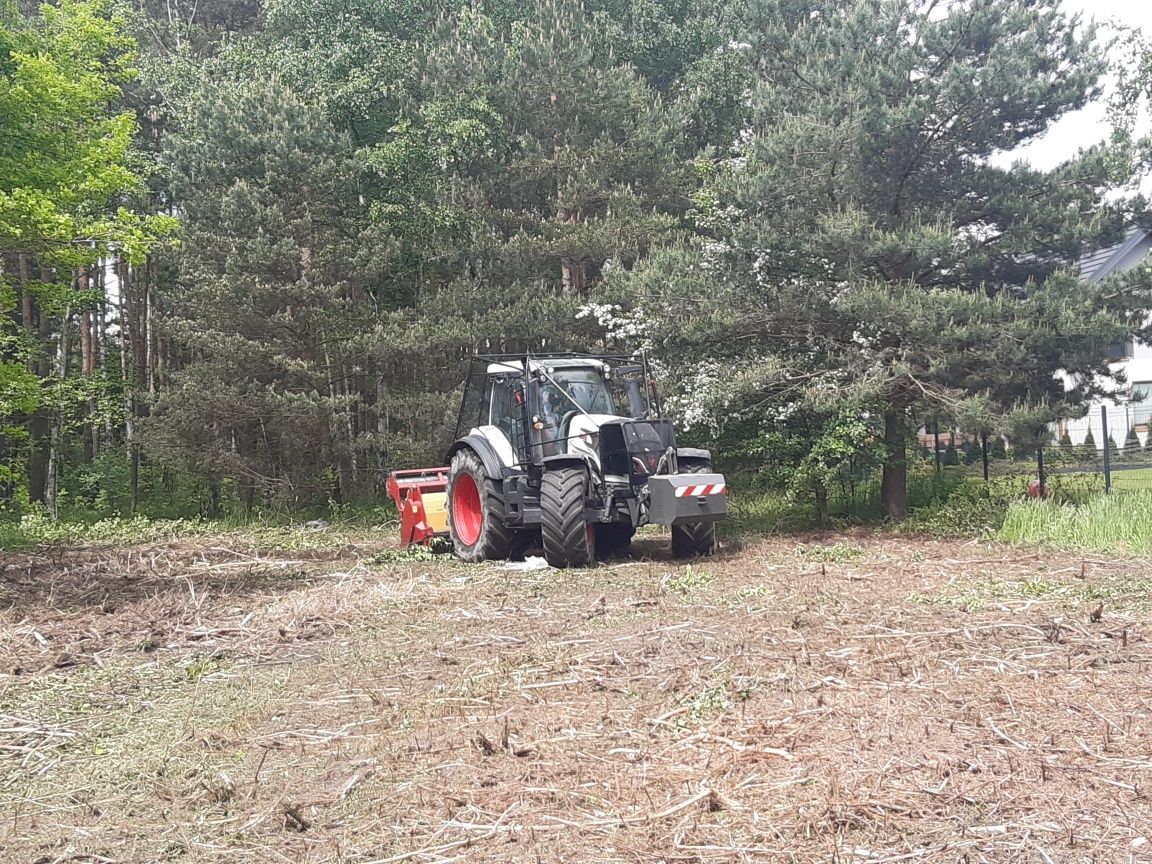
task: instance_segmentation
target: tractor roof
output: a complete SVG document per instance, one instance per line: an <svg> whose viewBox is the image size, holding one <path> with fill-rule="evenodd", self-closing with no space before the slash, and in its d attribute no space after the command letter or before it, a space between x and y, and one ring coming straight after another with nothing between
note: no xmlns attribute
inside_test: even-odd
<svg viewBox="0 0 1152 864"><path fill-rule="evenodd" d="M602 369L606 364L603 359L590 358L533 358L530 362L530 369L534 370L543 367L552 369L561 368L589 368ZM520 360L509 360L489 363L487 367L487 373L491 375L496 374L523 373L524 361Z"/></svg>

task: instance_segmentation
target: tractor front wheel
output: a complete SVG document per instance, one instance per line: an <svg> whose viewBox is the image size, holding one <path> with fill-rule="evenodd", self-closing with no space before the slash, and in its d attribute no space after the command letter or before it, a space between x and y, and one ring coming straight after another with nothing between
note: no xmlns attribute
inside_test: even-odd
<svg viewBox="0 0 1152 864"><path fill-rule="evenodd" d="M577 468L563 468L546 472L541 479L540 499L541 521L541 535L546 559L551 566L559 568L589 565L595 561L595 527L585 519L586 472Z"/></svg>
<svg viewBox="0 0 1152 864"><path fill-rule="evenodd" d="M455 553L460 560L473 563L490 560L507 558L511 550L514 532L503 524L499 482L486 476L481 460L473 450L466 448L459 451L453 456L449 471L447 495L449 531Z"/></svg>
<svg viewBox="0 0 1152 864"><path fill-rule="evenodd" d="M713 555L716 547L715 522L710 521L683 524L671 527L672 553L674 558L689 558ZM683 474L694 473L709 473L711 469L710 463L702 462L684 466L679 473Z"/></svg>

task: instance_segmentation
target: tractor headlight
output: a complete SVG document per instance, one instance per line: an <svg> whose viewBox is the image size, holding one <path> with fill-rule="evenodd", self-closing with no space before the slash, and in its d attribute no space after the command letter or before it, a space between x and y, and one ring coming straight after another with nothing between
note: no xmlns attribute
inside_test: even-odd
<svg viewBox="0 0 1152 864"><path fill-rule="evenodd" d="M580 437L583 442L594 452L598 452L599 442L599 433L583 433Z"/></svg>

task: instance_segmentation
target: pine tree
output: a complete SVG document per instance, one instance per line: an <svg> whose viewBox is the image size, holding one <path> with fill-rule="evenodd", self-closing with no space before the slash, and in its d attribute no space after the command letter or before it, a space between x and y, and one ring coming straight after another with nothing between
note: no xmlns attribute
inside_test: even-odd
<svg viewBox="0 0 1152 864"><path fill-rule="evenodd" d="M655 90L631 67L602 54L600 31L576 0L543 0L506 35L496 31L493 20L466 10L442 25L426 61L420 98L397 125L398 135L373 151L368 161L379 172L381 188L404 194L401 178L420 171L417 188L428 187L440 201L432 221L449 227L451 234L418 226L419 235L455 247L468 263L469 276L493 283L542 282L583 298L608 265L627 265L672 232L675 213L684 208L690 175L676 154L677 134ZM392 197L379 203L384 212L412 210L408 199Z"/></svg>
<svg viewBox="0 0 1152 864"><path fill-rule="evenodd" d="M956 466L960 464L960 458L954 443L950 440L943 455L943 464L946 466Z"/></svg>
<svg viewBox="0 0 1152 864"><path fill-rule="evenodd" d="M887 449L881 492L888 518L900 520L907 511L906 451L913 418L939 412L957 420L1012 426L1014 440L1033 440L1065 406L1082 404L1110 374L1097 347L1134 331L1148 291L1133 285L1115 289L1084 284L1068 270L1084 251L1116 240L1123 226L1124 205L1103 199L1121 160L1098 147L1046 174L1021 165L998 167L988 157L1029 140L1095 95L1104 63L1090 31L1051 5L1018 0L950 5L879 3L868 0L765 0L757 5L767 26L751 38L764 74L754 97L755 124L741 158L721 162L696 218L700 239L693 254L658 253L650 273L621 288L661 315L669 356L704 356L717 374L711 393L716 405L780 406L800 402L825 409L852 404L869 413ZM1071 372L1078 384L1066 393L1054 375L1059 368Z"/></svg>
<svg viewBox="0 0 1152 864"><path fill-rule="evenodd" d="M368 351L362 335L372 330L373 286L387 254L385 244L368 225L365 212L347 203L355 200L352 144L319 113L276 82L233 82L204 88L189 104L169 148L176 193L185 217L177 282L161 296L169 314L164 331L187 360L173 372L172 387L161 393L144 433L154 453L174 459L202 477L231 479L247 508L271 498L292 503L345 497L361 487L374 424L366 423L357 385Z"/></svg>
<svg viewBox="0 0 1152 864"><path fill-rule="evenodd" d="M1074 446L1070 435L1066 428L1065 429L1059 440L1059 451L1063 459L1068 460L1072 455L1074 451Z"/></svg>

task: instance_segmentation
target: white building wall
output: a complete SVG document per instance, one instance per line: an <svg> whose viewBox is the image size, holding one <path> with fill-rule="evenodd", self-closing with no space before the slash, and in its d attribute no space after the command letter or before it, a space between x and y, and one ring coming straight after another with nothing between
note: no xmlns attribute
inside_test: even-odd
<svg viewBox="0 0 1152 864"><path fill-rule="evenodd" d="M1075 445L1083 444L1090 428L1097 448L1102 449L1104 445L1101 411L1102 406L1108 409L1109 436L1115 441L1117 447L1122 447L1130 429L1135 426L1142 447L1146 445L1150 433L1148 421L1152 410L1152 398L1132 405L1127 397L1094 401L1086 417L1065 422L1064 427ZM1148 384L1152 390L1152 346L1137 342L1132 347L1131 356L1122 361L1110 365L1111 371L1125 371L1128 385ZM1106 276L1125 271L1145 260L1152 248L1152 236L1145 235L1125 249L1118 260L1108 262Z"/></svg>

